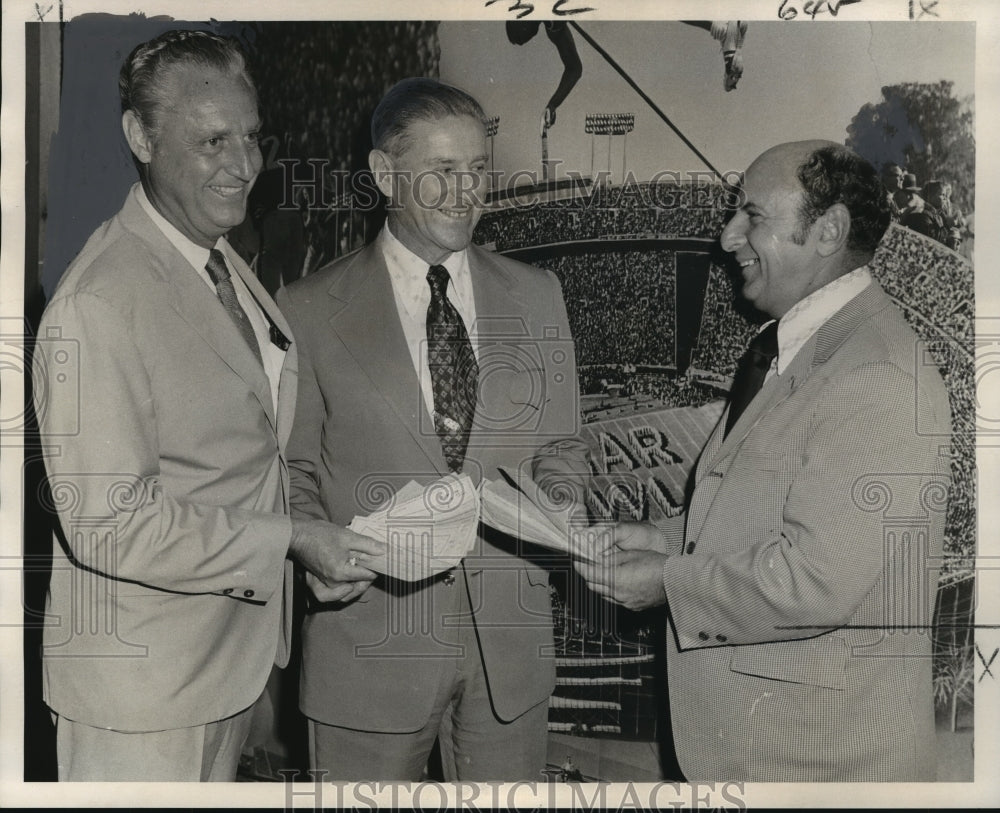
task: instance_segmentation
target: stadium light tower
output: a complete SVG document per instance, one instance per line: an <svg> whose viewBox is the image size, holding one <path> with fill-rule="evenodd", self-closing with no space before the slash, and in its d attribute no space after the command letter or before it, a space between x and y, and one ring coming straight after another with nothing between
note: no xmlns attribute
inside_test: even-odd
<svg viewBox="0 0 1000 813"><path fill-rule="evenodd" d="M500 115L489 116L485 121L486 135L489 139L490 146L491 170L495 170L494 149L494 140L499 128Z"/></svg>
<svg viewBox="0 0 1000 813"><path fill-rule="evenodd" d="M585 132L592 135L592 167L591 178L594 174L594 136L599 135L608 135L608 171L610 176L611 166L611 139L615 136L625 136L634 129L635 115L630 113L587 113L585 117ZM625 147L623 143L623 179L625 174Z"/></svg>

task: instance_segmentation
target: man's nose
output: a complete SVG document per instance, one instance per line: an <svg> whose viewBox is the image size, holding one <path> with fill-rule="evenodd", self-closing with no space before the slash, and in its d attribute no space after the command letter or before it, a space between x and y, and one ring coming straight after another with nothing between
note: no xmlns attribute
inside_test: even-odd
<svg viewBox="0 0 1000 813"><path fill-rule="evenodd" d="M256 142L251 143L241 142L236 144L231 151L227 168L233 176L247 182L256 177L262 167L262 157L259 147Z"/></svg>
<svg viewBox="0 0 1000 813"><path fill-rule="evenodd" d="M746 243L745 228L746 215L741 212L737 212L724 228L720 240L721 247L728 252L735 252Z"/></svg>
<svg viewBox="0 0 1000 813"><path fill-rule="evenodd" d="M472 205L483 206L488 189L487 177L484 173L473 170L452 173L450 193L456 204L460 206Z"/></svg>

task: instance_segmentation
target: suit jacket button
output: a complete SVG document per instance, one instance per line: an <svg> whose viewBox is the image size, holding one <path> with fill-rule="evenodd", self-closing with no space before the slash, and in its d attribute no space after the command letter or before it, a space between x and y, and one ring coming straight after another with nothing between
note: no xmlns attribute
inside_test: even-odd
<svg viewBox="0 0 1000 813"><path fill-rule="evenodd" d="M715 636L716 640L721 643L725 643L728 639L727 636L723 635L720 634Z"/></svg>
<svg viewBox="0 0 1000 813"><path fill-rule="evenodd" d="M446 586L450 586L454 585L455 581L454 573L450 572L444 577L443 582Z"/></svg>
<svg viewBox="0 0 1000 813"><path fill-rule="evenodd" d="M704 632L700 632L699 631L698 636L700 640L705 641L709 640L710 636L706 633Z"/></svg>
<svg viewBox="0 0 1000 813"><path fill-rule="evenodd" d="M226 588L222 590L222 594L228 595L234 592L234 588Z"/></svg>
<svg viewBox="0 0 1000 813"><path fill-rule="evenodd" d="M687 554L691 554L695 548L695 542L691 541L692 542L689 542L686 548L686 552Z"/></svg>
<svg viewBox="0 0 1000 813"><path fill-rule="evenodd" d="M244 591L244 597L249 598L253 597L254 595L254 591L249 589Z"/></svg>

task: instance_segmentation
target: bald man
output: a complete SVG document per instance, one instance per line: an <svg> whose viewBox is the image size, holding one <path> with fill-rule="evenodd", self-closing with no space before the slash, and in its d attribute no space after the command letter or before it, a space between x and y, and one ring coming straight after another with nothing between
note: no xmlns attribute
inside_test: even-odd
<svg viewBox="0 0 1000 813"><path fill-rule="evenodd" d="M930 632L949 478L950 405L940 374L900 312L874 280L867 266L890 220L887 198L873 167L842 146L829 142L797 142L772 148L755 160L745 174L740 207L723 231L721 242L740 268L743 296L768 319L737 371L729 403L696 465L695 487L686 513L660 528L640 523L620 524L603 566L578 566L595 591L633 610L665 604L670 622L666 655L674 739L682 770L689 781L918 781L935 779ZM761 383L749 386L755 369Z"/></svg>

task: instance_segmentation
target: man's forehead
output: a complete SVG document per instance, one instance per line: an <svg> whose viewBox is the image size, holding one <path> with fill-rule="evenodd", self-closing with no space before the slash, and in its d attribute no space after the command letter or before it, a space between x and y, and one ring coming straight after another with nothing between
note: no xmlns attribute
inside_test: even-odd
<svg viewBox="0 0 1000 813"><path fill-rule="evenodd" d="M222 101L233 93L234 87L249 93L257 101L256 89L244 72L221 70L216 67L182 63L171 67L160 74L157 83L162 93L178 104L188 98L206 99L218 97Z"/></svg>
<svg viewBox="0 0 1000 813"><path fill-rule="evenodd" d="M449 114L439 118L431 117L416 118L407 125L405 133L411 143L445 142L451 135L463 130L481 132L485 144L485 126L473 116Z"/></svg>
<svg viewBox="0 0 1000 813"><path fill-rule="evenodd" d="M784 200L793 199L797 201L801 194L802 187L795 171L795 166L772 162L755 162L745 173L741 188L745 205L754 205L762 209L771 209L781 204Z"/></svg>
<svg viewBox="0 0 1000 813"><path fill-rule="evenodd" d="M224 117L224 111L237 107L245 110L247 101L252 106L255 116L259 118L260 114L256 90L244 74L197 66L184 66L172 69L159 86L165 102L163 107L166 112L190 121L203 121Z"/></svg>

